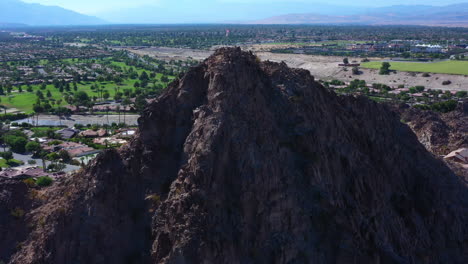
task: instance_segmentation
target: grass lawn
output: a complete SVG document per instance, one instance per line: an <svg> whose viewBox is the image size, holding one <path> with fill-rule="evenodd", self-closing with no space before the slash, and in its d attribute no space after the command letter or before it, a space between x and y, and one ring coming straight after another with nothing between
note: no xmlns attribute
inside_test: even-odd
<svg viewBox="0 0 468 264"><path fill-rule="evenodd" d="M9 168L10 166L8 165L6 160L2 158L0 158L0 167L3 168ZM17 164L12 166L20 166L25 164L21 161L15 159L11 159L10 162L13 164Z"/></svg>
<svg viewBox="0 0 468 264"><path fill-rule="evenodd" d="M264 45L289 45L308 46L313 46L330 45L334 45L334 44L338 45L355 44L359 44L366 43L366 41L357 41L339 40L335 40L333 41L329 41L309 42L280 42L268 43L264 43Z"/></svg>
<svg viewBox="0 0 468 264"><path fill-rule="evenodd" d="M7 165L7 161L5 159L1 158L0 159L0 167L3 168L7 168L10 166Z"/></svg>
<svg viewBox="0 0 468 264"><path fill-rule="evenodd" d="M30 131L34 132L33 137L46 137L49 130L57 131L63 128L59 127L35 127L30 129L32 130Z"/></svg>
<svg viewBox="0 0 468 264"><path fill-rule="evenodd" d="M367 42L365 41L361 41L343 40L329 40L331 41L326 41L318 42L315 44L331 45L335 45L342 46L348 44L363 44Z"/></svg>
<svg viewBox="0 0 468 264"><path fill-rule="evenodd" d="M441 62L428 63L412 62L389 62L391 65L390 69L392 70L412 72L419 72L438 73L449 74L468 75L468 61L443 61ZM381 68L382 62L367 62L360 65L364 68L377 69Z"/></svg>

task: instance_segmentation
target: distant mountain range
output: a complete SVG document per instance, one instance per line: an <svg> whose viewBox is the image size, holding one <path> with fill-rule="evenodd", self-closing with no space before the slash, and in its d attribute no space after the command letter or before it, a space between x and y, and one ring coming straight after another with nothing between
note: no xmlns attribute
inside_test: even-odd
<svg viewBox="0 0 468 264"><path fill-rule="evenodd" d="M415 5L401 5L375 8L315 3L305 3L301 1L293 0L286 3L273 1L269 3L261 2L236 2L208 0L198 2L186 0L179 0L176 6L173 1L159 1L152 5L104 12L98 15L104 19L117 23L163 24L198 23L261 24L351 24L374 25L386 25L390 24L403 25L466 26L468 26L468 3L443 6Z"/></svg>
<svg viewBox="0 0 468 264"><path fill-rule="evenodd" d="M341 14L332 15L328 14L312 13L299 13L275 16L260 20L251 21L249 24L339 24L384 25L420 25L443 26L459 26L468 27L468 3L443 6L411 5L402 5L378 8L364 8L356 13L351 15Z"/></svg>
<svg viewBox="0 0 468 264"><path fill-rule="evenodd" d="M169 24L202 23L255 24L346 24L369 25L422 25L445 26L461 26L468 27L468 3L440 6L418 5L403 5L375 8L352 6L340 6L328 4L313 3L309 4L296 0L288 2L272 2L267 4L263 2L230 2L214 0L194 1L189 0L169 1L156 1L154 5L131 8L123 8L111 10L98 14L100 18L79 13L59 7L25 3L19 0L0 0L0 28L11 27L53 25L94 25L115 23L124 24Z"/></svg>
<svg viewBox="0 0 468 264"><path fill-rule="evenodd" d="M153 4L138 7L110 10L97 14L100 18L116 23L131 23L152 24L167 23L171 24L192 23L243 23L277 15L288 14L303 12L313 12L317 11L321 14L331 15L339 13L345 15L357 14L363 8L350 6L340 6L319 3L307 4L300 0L291 0L286 3L274 1L267 3L264 1L255 2L257 1L230 1L208 0L199 1L187 0L179 0L177 1L157 1Z"/></svg>
<svg viewBox="0 0 468 264"><path fill-rule="evenodd" d="M24 2L17 0L0 0L0 27L16 27L20 25L31 25L35 26L46 25L85 25L106 24L104 20L94 17L85 15L56 6L48 6L37 4L24 3Z"/></svg>

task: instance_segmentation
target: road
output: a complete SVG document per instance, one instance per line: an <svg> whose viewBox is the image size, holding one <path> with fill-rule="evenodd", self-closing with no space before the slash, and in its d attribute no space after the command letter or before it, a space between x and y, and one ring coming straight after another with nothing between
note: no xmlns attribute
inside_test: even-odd
<svg viewBox="0 0 468 264"><path fill-rule="evenodd" d="M124 121L124 115L108 115L73 115L66 117L59 117L55 115L41 115L37 118L38 120L38 126L63 126L72 127L76 124L86 125L90 124L91 125L95 124L102 125L106 124L119 123L119 120L122 124ZM139 115L125 115L125 124L132 126L136 126ZM33 118L28 118L16 121L20 124L25 123L36 125L36 117Z"/></svg>
<svg viewBox="0 0 468 264"><path fill-rule="evenodd" d="M13 153L13 158L17 160L21 161L25 164L24 165L20 167L40 166L43 166L42 160L40 159L35 159L31 157L33 156L29 154L27 155L15 153ZM81 167L68 164L64 164L65 166L66 167L62 170L67 173L69 172L73 172L79 170ZM34 165L30 165L29 166L28 161L33 160L37 163ZM46 162L46 166L50 164L50 162L48 161L44 161ZM3 146L0 146L1 147L2 147L1 151L3 151ZM9 151L9 148L6 148L7 151Z"/></svg>

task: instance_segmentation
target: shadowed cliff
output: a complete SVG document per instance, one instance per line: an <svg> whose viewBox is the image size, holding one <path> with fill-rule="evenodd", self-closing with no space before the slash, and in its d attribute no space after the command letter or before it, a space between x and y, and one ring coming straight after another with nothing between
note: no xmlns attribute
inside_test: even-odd
<svg viewBox="0 0 468 264"><path fill-rule="evenodd" d="M12 263L323 263L465 263L468 256L468 191L458 178L440 161L434 158L419 142L410 128L400 122L399 117L385 106L364 98L338 97L317 83L308 71L288 68L285 64L261 62L253 55L234 48L226 48L219 51L175 82L153 103L145 110L139 121L139 131L132 143L118 151L110 150L102 154L85 170L49 189L46 202L26 215L30 225L29 234L11 259Z"/></svg>

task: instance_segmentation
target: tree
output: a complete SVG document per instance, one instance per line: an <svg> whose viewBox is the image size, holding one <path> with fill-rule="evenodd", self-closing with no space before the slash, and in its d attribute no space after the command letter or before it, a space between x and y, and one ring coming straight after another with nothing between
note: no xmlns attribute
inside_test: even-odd
<svg viewBox="0 0 468 264"><path fill-rule="evenodd" d="M6 146L5 141L3 136L0 136L0 145L2 145L3 149L4 153L6 149ZM120 121L120 118L119 119Z"/></svg>
<svg viewBox="0 0 468 264"><path fill-rule="evenodd" d="M466 91L459 91L454 95L457 95L455 96L459 98L463 98L467 97L468 92Z"/></svg>
<svg viewBox="0 0 468 264"><path fill-rule="evenodd" d="M0 157L1 157L6 160L8 161L9 160L13 159L13 153L11 151L8 151L4 152L0 152Z"/></svg>
<svg viewBox="0 0 468 264"><path fill-rule="evenodd" d="M105 91L103 94L103 97L106 101L110 96L109 92Z"/></svg>
<svg viewBox="0 0 468 264"><path fill-rule="evenodd" d="M117 101L121 100L122 98L122 93L118 92L117 92L114 97L114 100Z"/></svg>
<svg viewBox="0 0 468 264"><path fill-rule="evenodd" d="M415 86L416 90L419 92L423 92L425 89L425 87L423 86Z"/></svg>
<svg viewBox="0 0 468 264"><path fill-rule="evenodd" d="M44 112L44 107L41 105L39 99L33 106L34 115L36 115L36 124L38 127L38 120L39 114Z"/></svg>
<svg viewBox="0 0 468 264"><path fill-rule="evenodd" d="M138 77L138 73L136 72L132 72L129 74L129 78L132 79L137 79Z"/></svg>
<svg viewBox="0 0 468 264"><path fill-rule="evenodd" d="M359 75L360 73L359 68L357 67L353 67L352 69L352 73L355 75Z"/></svg>
<svg viewBox="0 0 468 264"><path fill-rule="evenodd" d="M145 97L142 95L140 95L136 97L135 104L135 108L138 110L136 111L142 112L145 108L147 104Z"/></svg>
<svg viewBox="0 0 468 264"><path fill-rule="evenodd" d="M71 159L71 157L68 152L64 150L60 150L58 154L60 158L63 162L69 162Z"/></svg>
<svg viewBox="0 0 468 264"><path fill-rule="evenodd" d="M131 102L130 101L128 98L125 98L122 102L122 106L124 107L123 111L124 109L124 125L126 122L125 118L126 116L126 107L130 105Z"/></svg>
<svg viewBox="0 0 468 264"><path fill-rule="evenodd" d="M44 97L43 93L39 90L36 92L36 96L40 99L44 99Z"/></svg>
<svg viewBox="0 0 468 264"><path fill-rule="evenodd" d="M347 65L348 63L349 65L349 61L348 58L344 58L343 61L343 63Z"/></svg>
<svg viewBox="0 0 468 264"><path fill-rule="evenodd" d="M390 68L391 66L389 62L383 62L379 72L380 75L388 75L390 72Z"/></svg>
<svg viewBox="0 0 468 264"><path fill-rule="evenodd" d="M120 109L121 111L119 104L116 108L116 109L118 113L118 121L119 119L118 123L120 123Z"/></svg>
<svg viewBox="0 0 468 264"><path fill-rule="evenodd" d="M27 143L25 147L28 152L37 152L41 150L41 146L40 143L33 141L31 141Z"/></svg>
<svg viewBox="0 0 468 264"><path fill-rule="evenodd" d="M42 176L44 177L39 177L36 181L36 185L41 187L45 187L49 186L53 183L53 179L47 176Z"/></svg>
<svg viewBox="0 0 468 264"><path fill-rule="evenodd" d="M77 109L78 111L79 106L83 106L87 105L90 101L89 97L87 93L83 91L79 91L77 92L76 92L73 98L73 102Z"/></svg>
<svg viewBox="0 0 468 264"><path fill-rule="evenodd" d="M6 143L10 146L11 150L17 153L23 153L27 150L26 149L25 147L28 142L26 138L12 135L8 135L10 136L6 136L5 139Z"/></svg>
<svg viewBox="0 0 468 264"><path fill-rule="evenodd" d="M139 78L140 80L141 81L147 80L145 81L149 80L148 73L147 75L146 71L143 71Z"/></svg>
<svg viewBox="0 0 468 264"><path fill-rule="evenodd" d="M5 110L5 116L6 114L6 107L4 105L0 105L0 108L4 108ZM0 97L0 104L2 100L1 99Z"/></svg>
<svg viewBox="0 0 468 264"><path fill-rule="evenodd" d="M106 110L107 124L109 124L109 113L110 109L107 105Z"/></svg>

